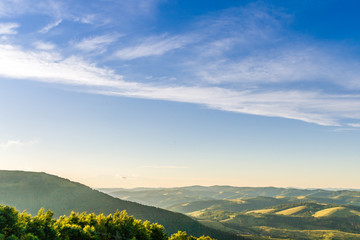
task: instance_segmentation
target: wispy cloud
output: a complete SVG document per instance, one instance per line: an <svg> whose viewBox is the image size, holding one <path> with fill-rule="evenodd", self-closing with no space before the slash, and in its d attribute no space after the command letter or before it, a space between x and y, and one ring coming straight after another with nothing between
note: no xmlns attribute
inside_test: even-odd
<svg viewBox="0 0 360 240"><path fill-rule="evenodd" d="M346 125L356 128L360 128L360 123L349 123Z"/></svg>
<svg viewBox="0 0 360 240"><path fill-rule="evenodd" d="M106 50L107 45L108 45L116 41L119 36L115 35L103 35L101 36L97 36L86 38L75 44L75 47L83 51L90 52L92 51L103 52Z"/></svg>
<svg viewBox="0 0 360 240"><path fill-rule="evenodd" d="M114 69L99 66L95 63L99 60L91 57L86 60L82 57L67 52L68 56L63 56L52 51L55 47L49 42L34 42L36 50L30 51L13 44L0 44L0 76L13 79L23 79L76 86L79 90L100 94L182 102L198 104L214 109L247 114L294 119L329 126L347 125L355 127L360 118L360 96L357 92L360 88L360 62L355 58L341 56L342 48L335 45L325 45L287 32L286 36L291 36L291 41L280 32L285 31L281 23L283 16L278 17L267 10L249 7L247 8L226 10L224 14L207 16L190 30L182 35L178 33L132 39L130 35L123 44L123 48L109 55L116 58L112 63L121 64L125 61L139 58L159 56L167 54L166 59L157 58L158 69L173 69L172 77L177 80L168 85L153 73L146 71L153 67L151 61L131 66L127 72L134 80L130 81ZM105 35L87 37L75 44L76 48L86 52L105 52L108 46L114 43L119 36ZM61 19L43 28L44 33L61 23ZM61 17L61 11L67 8L55 5L52 9L59 12L56 16ZM326 88L330 86L342 89L338 92ZM177 52L176 56L171 55L172 50ZM145 79L149 74L154 77Z"/></svg>
<svg viewBox="0 0 360 240"><path fill-rule="evenodd" d="M69 15L68 8L66 5L66 1L41 0L40 0L0 0L0 17L4 16L7 17L12 17L24 14L25 13L40 14L45 15L59 19L64 18L70 17Z"/></svg>
<svg viewBox="0 0 360 240"><path fill-rule="evenodd" d="M26 1L18 0L20 1L3 0L4 1L0 1L0 17L3 16L8 16L19 13L24 11L25 6L26 4L27 6ZM20 8L19 5L22 3L24 3L24 8Z"/></svg>
<svg viewBox="0 0 360 240"><path fill-rule="evenodd" d="M11 34L17 34L17 31L15 29L19 27L19 25L20 24L11 22L9 23L0 23L0 34L8 35Z"/></svg>
<svg viewBox="0 0 360 240"><path fill-rule="evenodd" d="M164 36L159 37L154 37L148 38L143 41L139 44L134 46L124 48L116 52L115 55L117 58L125 60L131 60L137 58L152 56L157 55L161 55L172 50L178 49L193 41L193 39L189 36L174 36L170 37Z"/></svg>
<svg viewBox="0 0 360 240"><path fill-rule="evenodd" d="M333 83L341 85L344 87L357 87L356 83L360 75L360 69L355 61L350 61L344 57L338 55L336 58L322 49L318 48L302 48L294 49L294 45L291 49L284 47L279 47L275 52L269 51L258 52L255 56L253 55L244 56L238 59L223 59L215 61L200 60L193 63L192 67L201 80L206 81L212 84L225 83L243 83L255 85L263 83L270 84L304 82L302 83L322 82Z"/></svg>
<svg viewBox="0 0 360 240"><path fill-rule="evenodd" d="M2 149L6 149L18 147L33 145L34 144L38 142L36 141L31 141L25 142L18 140L8 140L8 141L1 143L0 144L0 148Z"/></svg>
<svg viewBox="0 0 360 240"><path fill-rule="evenodd" d="M223 88L207 87L151 87L144 86L136 91L98 91L97 93L103 94L134 97L166 100L199 104L207 106L212 109L264 116L288 118L328 126L336 126L340 125L339 120L343 118L350 118L359 119L360 115L358 112L360 109L360 96L350 96L328 95L317 92L305 91L241 91L236 91Z"/></svg>
<svg viewBox="0 0 360 240"><path fill-rule="evenodd" d="M75 17L75 20L80 22L83 23L88 24L92 24L94 23L96 19L96 15L92 14L87 14L85 15L84 15L80 17Z"/></svg>
<svg viewBox="0 0 360 240"><path fill-rule="evenodd" d="M336 128L331 131L336 132L340 132L338 133L345 132L352 132L356 131L354 132L360 131L360 130L359 128L355 128L351 127L352 128L348 127L350 128Z"/></svg>
<svg viewBox="0 0 360 240"><path fill-rule="evenodd" d="M76 57L62 59L58 56L42 52L27 52L13 46L5 45L0 45L0 65L4 67L0 68L0 76L11 78L26 79L53 83L57 83L91 87L83 90L101 94L174 101L192 103L204 105L214 109L241 113L301 120L322 125L340 125L340 119L360 119L360 95L325 94L317 91L284 90L280 91L256 89L239 91L221 87L177 86L161 86L124 81L122 76L109 69L97 67L93 64Z"/></svg>
<svg viewBox="0 0 360 240"><path fill-rule="evenodd" d="M267 84L266 89L278 89L278 83L302 83L310 88L317 83L322 82L329 84L337 84L347 88L359 88L360 62L346 54L346 49L342 46L326 43L321 43L289 31L285 29L289 16L256 6L248 6L247 8L233 9L227 10L215 17L206 18L196 31L203 36L202 44L195 47L196 54L192 54L192 58L188 58L186 67L200 80L212 85L223 84L241 84L242 87L251 85L258 88L265 87L260 84Z"/></svg>
<svg viewBox="0 0 360 240"><path fill-rule="evenodd" d="M83 59L76 57L63 58L57 54L53 53L30 51L24 51L16 47L9 45L0 45L0 67L0 75L11 78L24 79L29 79L47 82L69 84L73 85L94 86L118 86L122 81L122 76L114 74L111 70L103 68L99 68L92 64L85 62ZM20 71L17 69L23 69Z"/></svg>
<svg viewBox="0 0 360 240"><path fill-rule="evenodd" d="M164 0L126 0L124 1L114 1L114 2L117 6L117 7L123 14L128 15L135 16L142 15L146 15L153 14L157 5Z"/></svg>
<svg viewBox="0 0 360 240"><path fill-rule="evenodd" d="M51 23L50 23L38 31L41 33L46 33L50 31L52 29L56 27L60 24L61 24L62 20L63 19L60 19L55 21Z"/></svg>
<svg viewBox="0 0 360 240"><path fill-rule="evenodd" d="M56 47L55 44L49 42L37 41L32 44L34 45L36 49L43 50L52 50Z"/></svg>

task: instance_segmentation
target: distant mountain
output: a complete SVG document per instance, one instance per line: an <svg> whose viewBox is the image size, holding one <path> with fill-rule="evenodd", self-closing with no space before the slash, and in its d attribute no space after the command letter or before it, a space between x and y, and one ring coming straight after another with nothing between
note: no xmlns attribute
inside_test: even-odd
<svg viewBox="0 0 360 240"><path fill-rule="evenodd" d="M261 197L252 197L254 198L243 199L245 200L240 199L228 200L230 199L222 200L218 200L196 201L183 204L177 204L166 208L172 211L184 213L191 215L192 212L205 211L210 210L208 211L213 211L220 210L234 212L245 212L256 209L269 207L282 204L286 204L291 203L297 200L296 198L283 198Z"/></svg>
<svg viewBox="0 0 360 240"><path fill-rule="evenodd" d="M268 187L262 188L219 186L205 187L197 186L189 187L153 189L149 188L135 189L100 189L114 196L155 206L161 206L172 211L184 213L198 220L208 226L216 229L249 237L253 239L360 239L360 192L349 190L298 189Z"/></svg>
<svg viewBox="0 0 360 240"><path fill-rule="evenodd" d="M232 234L219 231L205 226L187 216L154 207L145 206L140 204L115 198L81 184L55 176L44 173L16 171L0 171L0 204L14 206L19 210L24 210L34 215L42 207L53 210L56 216L65 215L69 215L71 211L80 212L89 212L108 214L113 213L117 210L126 210L128 214L140 219L159 223L163 225L170 234L179 230L185 231L194 236L208 235L218 239L243 239Z"/></svg>
<svg viewBox="0 0 360 240"><path fill-rule="evenodd" d="M112 196L148 205L160 207L164 208L168 208L176 204L184 204L196 201L218 200L231 199L244 199L261 196L266 197L295 197L303 200L304 201L314 201L327 203L360 205L360 192L352 190L338 190L336 191L320 189L306 189L286 188L264 187L243 187L221 186L213 186L209 187L199 186L189 186L191 187L168 188L148 188L126 189L98 189Z"/></svg>

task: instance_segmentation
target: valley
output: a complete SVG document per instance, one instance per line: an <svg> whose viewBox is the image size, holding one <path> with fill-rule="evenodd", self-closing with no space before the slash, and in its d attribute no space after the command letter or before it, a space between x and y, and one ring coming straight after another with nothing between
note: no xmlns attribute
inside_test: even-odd
<svg viewBox="0 0 360 240"><path fill-rule="evenodd" d="M111 195L155 206L162 207L171 211L183 213L194 218L205 225L213 228L253 239L360 239L360 192L352 190L297 189L293 188L279 188L269 187L261 188L218 186L205 187L201 186L190 186L192 187L153 189L99 189Z"/></svg>

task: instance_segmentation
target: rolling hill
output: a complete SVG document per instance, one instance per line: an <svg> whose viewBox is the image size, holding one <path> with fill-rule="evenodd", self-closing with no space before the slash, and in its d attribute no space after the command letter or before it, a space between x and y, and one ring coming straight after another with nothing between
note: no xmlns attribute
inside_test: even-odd
<svg viewBox="0 0 360 240"><path fill-rule="evenodd" d="M186 214L198 220L207 226L232 233L238 234L256 239L360 239L360 192L347 190L300 189L286 188L246 188L226 186L215 186L209 187L194 186L188 187L165 189L100 189L104 191L108 191L111 195L156 206L160 205L169 210Z"/></svg>
<svg viewBox="0 0 360 240"><path fill-rule="evenodd" d="M153 207L146 206L136 203L115 198L81 184L55 176L44 173L16 171L0 171L0 204L14 206L19 210L25 210L31 214L36 214L41 207L53 210L56 216L65 215L69 215L71 211L80 212L90 212L108 214L113 213L117 210L126 210L128 214L140 219L159 223L163 225L169 233L173 233L179 230L185 231L195 236L207 235L219 239L243 239L232 234L219 231L205 226L185 215Z"/></svg>
<svg viewBox="0 0 360 240"><path fill-rule="evenodd" d="M236 199L247 199L260 196L265 197L279 198L284 197L292 197L304 201L313 201L330 204L343 204L360 205L360 191L348 190L341 190L307 189L284 188L268 187L244 187L222 186L212 186L208 187L200 186L188 186L190 187L168 188L150 188L118 189L114 188L110 189L98 189L112 196L152 206L162 207L167 209L177 204L184 204L197 201Z"/></svg>
<svg viewBox="0 0 360 240"><path fill-rule="evenodd" d="M244 210L240 207L236 209L237 211L222 210L220 204L211 205L206 208L200 209L196 211L188 212L187 214L196 218L206 225L219 229L239 234L257 236L264 236L282 239L325 239L330 236L339 236L334 239L360 239L360 206L316 203L314 202L298 202L269 206L265 208L253 209L255 205L251 205L251 198L248 204L251 210ZM242 204L246 204L248 200L244 199ZM223 203L224 209L227 207L227 203ZM284 200L288 198L281 198Z"/></svg>

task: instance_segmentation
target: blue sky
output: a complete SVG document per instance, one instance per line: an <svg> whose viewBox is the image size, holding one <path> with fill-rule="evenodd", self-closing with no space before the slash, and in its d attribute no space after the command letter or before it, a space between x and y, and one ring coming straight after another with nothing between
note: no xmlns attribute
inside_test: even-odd
<svg viewBox="0 0 360 240"><path fill-rule="evenodd" d="M0 0L0 158L3 169L20 169L53 173L96 187L172 186L225 184L243 186L349 187L360 188L358 174L360 150L357 145L360 139L360 39L358 1L202 1L148 0L100 1Z"/></svg>

